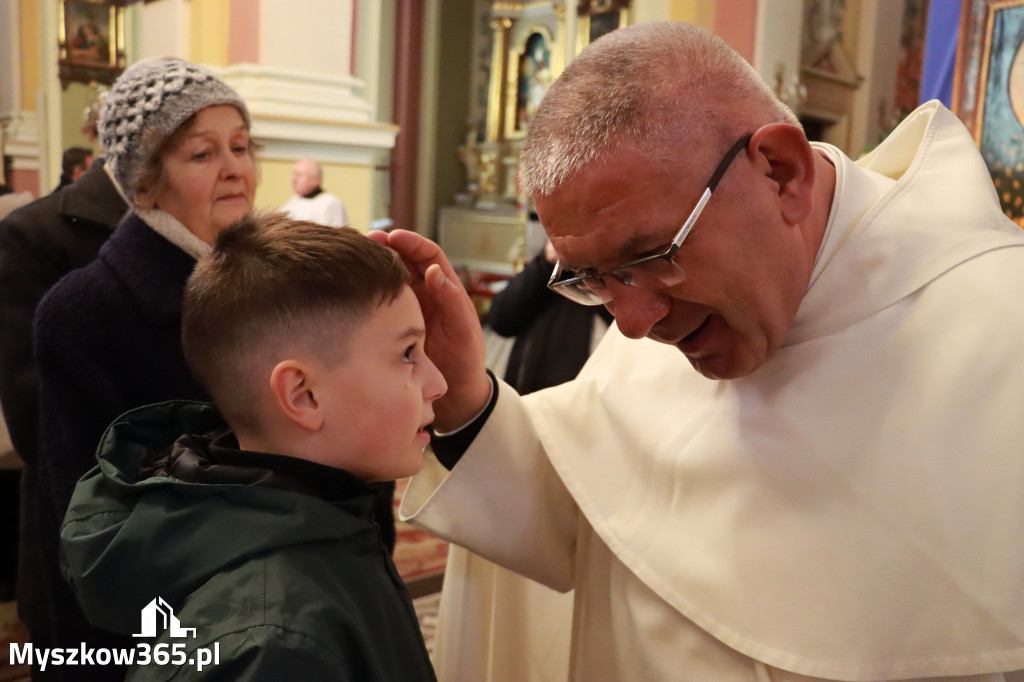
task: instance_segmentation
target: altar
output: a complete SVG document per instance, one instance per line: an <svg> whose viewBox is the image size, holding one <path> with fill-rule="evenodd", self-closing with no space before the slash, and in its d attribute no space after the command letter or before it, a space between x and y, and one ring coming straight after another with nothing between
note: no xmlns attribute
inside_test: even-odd
<svg viewBox="0 0 1024 682"><path fill-rule="evenodd" d="M438 226L438 242L455 268L464 267L474 271L509 276L515 274L515 264L522 259L516 253L522 232L520 214L515 205L489 209L445 207L440 210Z"/></svg>
<svg viewBox="0 0 1024 682"><path fill-rule="evenodd" d="M561 73L565 64L590 42L628 22L630 0L509 0L494 3L487 8L489 33L479 37L479 48L474 53L474 73L488 72L487 83L481 81L473 99L487 104L472 110L465 142L457 151L466 169L467 182L464 191L452 198L456 205L440 208L438 219L438 242L454 265L474 272L505 276L514 275L545 243L527 228L530 209L528 198L518 197L515 180L518 160L529 123L548 88Z"/></svg>

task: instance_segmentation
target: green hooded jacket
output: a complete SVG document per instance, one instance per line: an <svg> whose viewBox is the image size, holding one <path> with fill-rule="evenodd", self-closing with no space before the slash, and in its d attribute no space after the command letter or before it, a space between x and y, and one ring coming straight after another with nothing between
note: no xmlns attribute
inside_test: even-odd
<svg viewBox="0 0 1024 682"><path fill-rule="evenodd" d="M177 401L135 409L121 416L107 430L98 449L98 465L79 481L61 530L63 571L91 623L122 634L147 634L144 609L173 609L174 619L156 620L156 637L140 638L128 680L288 680L407 681L436 679L408 593L370 518L376 491L343 471L293 458L242 452L211 404ZM163 663L138 664L159 655Z"/></svg>

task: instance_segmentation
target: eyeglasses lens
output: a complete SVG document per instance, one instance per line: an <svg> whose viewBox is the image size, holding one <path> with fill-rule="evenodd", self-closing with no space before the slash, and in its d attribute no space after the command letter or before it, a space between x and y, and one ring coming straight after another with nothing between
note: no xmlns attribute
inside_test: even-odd
<svg viewBox="0 0 1024 682"><path fill-rule="evenodd" d="M612 300L612 293L607 284L607 278L613 278L622 284L646 290L657 290L679 284L685 277L685 271L670 258L661 257L652 259L638 264L615 269L600 277L591 277L557 286L557 290L568 298L584 305L602 305Z"/></svg>

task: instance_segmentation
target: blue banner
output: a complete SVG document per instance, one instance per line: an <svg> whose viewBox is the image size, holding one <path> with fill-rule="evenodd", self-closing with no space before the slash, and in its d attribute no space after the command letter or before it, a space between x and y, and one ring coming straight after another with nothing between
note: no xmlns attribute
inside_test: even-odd
<svg viewBox="0 0 1024 682"><path fill-rule="evenodd" d="M952 108L952 93L959 25L961 10L961 0L929 0L927 28L921 82L920 103L938 98L947 108Z"/></svg>

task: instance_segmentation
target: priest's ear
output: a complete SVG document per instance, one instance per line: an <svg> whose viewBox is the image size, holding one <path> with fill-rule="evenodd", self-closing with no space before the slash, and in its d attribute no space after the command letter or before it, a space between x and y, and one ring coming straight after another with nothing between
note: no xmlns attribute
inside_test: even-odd
<svg viewBox="0 0 1024 682"><path fill-rule="evenodd" d="M324 420L321 406L315 394L315 374L307 364L297 360L291 359L279 362L271 372L270 386L277 408L288 420L309 431L319 431L323 425Z"/></svg>
<svg viewBox="0 0 1024 682"><path fill-rule="evenodd" d="M811 212L816 167L814 153L804 133L798 126L782 123L773 123L761 127L753 134L748 150L754 167L775 184L780 213L788 224L795 225L801 223Z"/></svg>

